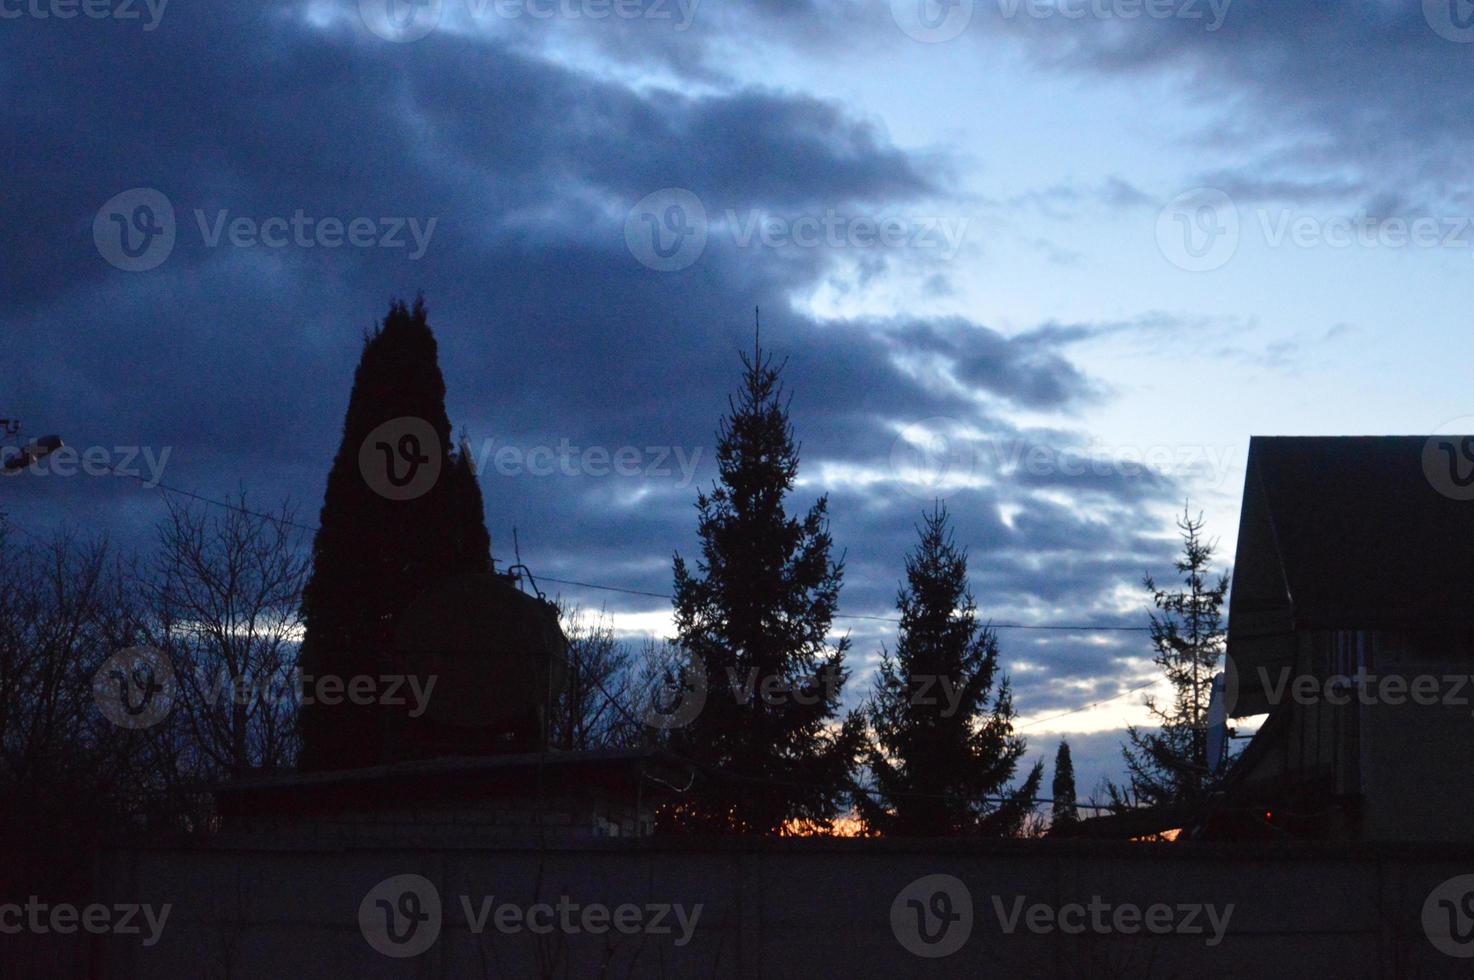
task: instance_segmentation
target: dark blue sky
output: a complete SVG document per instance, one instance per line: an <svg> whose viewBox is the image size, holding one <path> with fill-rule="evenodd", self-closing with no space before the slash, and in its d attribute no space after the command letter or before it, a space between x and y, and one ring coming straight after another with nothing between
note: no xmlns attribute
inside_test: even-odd
<svg viewBox="0 0 1474 980"><path fill-rule="evenodd" d="M1457 5L1180 0L1147 17L1128 0L859 4L628 0L394 2L95 4L89 17L47 0L0 0L6 168L0 190L5 378L0 411L121 465L133 446L165 459L164 481L217 497L244 489L264 507L288 496L314 520L363 333L395 297L424 293L441 347L450 415L480 458L495 553L507 558L515 524L527 563L544 575L668 592L672 551L693 552L695 490L713 477L713 435L761 305L765 343L783 357L805 464L797 508L829 492L835 540L848 556L844 612L887 616L921 509L943 496L972 555L974 589L986 617L1008 622L1143 624L1142 572L1169 573L1174 508L1201 502L1230 559L1248 434L1430 431L1469 411L1460 364L1468 360L1470 79L1474 54ZM1007 633L1002 644L1026 722L1121 692L1150 675L1142 636ZM38 532L66 526L139 547L162 506L157 493L123 477L80 474L5 481L1 500L15 522ZM1047 750L1056 732L1083 731L1082 790L1106 767L1122 722L1142 717L1134 697L1029 730ZM567 591L635 632L665 628L658 599ZM885 624L853 620L857 656L868 666L887 637ZM539 447L575 454L575 473L530 474ZM1392 223L1422 220L1438 240L1399 244ZM630 446L627 466L635 475L604 474L600 460Z"/></svg>

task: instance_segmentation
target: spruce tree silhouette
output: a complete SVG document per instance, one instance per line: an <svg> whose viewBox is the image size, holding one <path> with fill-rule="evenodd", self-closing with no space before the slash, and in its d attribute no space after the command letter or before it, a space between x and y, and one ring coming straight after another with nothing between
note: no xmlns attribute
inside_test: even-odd
<svg viewBox="0 0 1474 980"><path fill-rule="evenodd" d="M1142 580L1158 611L1149 618L1155 660L1172 686L1172 700L1165 706L1149 695L1145 700L1150 715L1160 727L1155 731L1129 725L1122 751L1128 774L1127 785L1109 784L1113 808L1122 810L1137 806L1158 806L1199 801L1208 793L1211 776L1207 762L1206 721L1211 698L1212 677L1225 650L1226 632L1221 613L1231 581L1225 571L1214 580L1209 572L1216 546L1202 537L1204 522L1200 512L1195 519L1186 507L1177 522L1183 550L1174 567L1185 587L1174 590L1159 589L1150 574Z"/></svg>
<svg viewBox="0 0 1474 980"><path fill-rule="evenodd" d="M1012 733L1013 706L1007 677L997 678L998 648L994 631L976 624L976 604L967 587L967 554L953 543L947 511L939 505L923 519L917 548L904 562L907 580L896 599L901 618L896 649L884 651L872 693L864 709L873 737L864 754L875 793L856 793L856 806L868 830L888 835L921 837L1015 835L1032 809L1042 775L1042 764L1037 764L1016 790L1006 790L1026 746L1023 738ZM1005 796L1001 804L983 798Z"/></svg>
<svg viewBox="0 0 1474 980"><path fill-rule="evenodd" d="M662 809L659 819L663 831L706 833L774 834L799 824L825 824L838 814L863 732L857 716L837 723L848 637L831 646L827 639L842 580L842 561L832 561L826 497L820 497L801 520L787 515L783 502L794 486L799 460L779 381L780 369L757 343L751 358L743 354L744 382L718 432L719 483L697 499L701 557L694 572L678 554L674 560L674 609L680 647L705 679L708 693L703 709L689 722L671 731L670 747L698 765L697 778L678 804Z"/></svg>
<svg viewBox="0 0 1474 980"><path fill-rule="evenodd" d="M451 429L444 405L445 386L438 363L438 349L421 298L411 308L394 300L380 328L367 335L347 408L342 441L330 471L313 552L313 571L302 598L305 633L299 659L305 678L339 677L345 686L354 675L379 675L389 663L397 617L426 587L452 575L490 570L490 541L484 520L482 497L467 452L451 453ZM302 741L299 769L337 769L377 764L383 757L383 716L373 705L303 703L299 717Z"/></svg>
<svg viewBox="0 0 1474 980"><path fill-rule="evenodd" d="M1061 740L1056 754L1051 791L1051 832L1067 832L1079 823L1075 782L1071 752L1067 741Z"/></svg>

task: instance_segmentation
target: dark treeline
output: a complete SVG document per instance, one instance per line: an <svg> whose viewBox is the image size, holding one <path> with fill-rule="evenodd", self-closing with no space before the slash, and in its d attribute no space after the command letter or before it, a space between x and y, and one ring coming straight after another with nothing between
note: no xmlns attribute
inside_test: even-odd
<svg viewBox="0 0 1474 980"><path fill-rule="evenodd" d="M446 575L495 569L470 454L453 443L433 334L419 302L393 304L381 326L366 337L314 542L287 505L262 513L242 497L217 508L169 497L150 550L139 556L64 535L41 539L0 524L0 832L6 840L65 840L32 867L12 860L6 874L19 879L82 880L91 841L125 828L199 833L213 827L207 788L221 780L294 769L339 768L378 762L370 714L298 705L300 674L372 675L382 669L399 613L419 591ZM673 558L675 637L634 646L617 636L609 616L565 604L558 609L569 644L569 672L547 724L547 744L559 751L661 746L690 763L694 780L657 818L663 833L774 834L845 832L915 836L1017 836L1078 821L1069 747L1059 745L1050 797L1041 797L1042 766L1018 772L1024 752L998 635L981 621L968 579L968 552L954 541L954 516L939 505L917 514L917 540L899 568L899 629L864 691L853 691L854 649L832 629L844 578L844 557L830 537L827 498L793 501L800 460L778 362L755 345L717 431L718 479L695 500L700 553ZM1213 550L1201 539L1201 519L1184 519L1183 591L1163 590L1148 578L1156 659L1175 687L1172 704L1152 706L1161 728L1127 733L1127 784L1110 788L1117 808L1201 795L1207 774L1203 727L1211 674L1222 651L1221 610L1226 584L1206 578ZM417 447L440 465L436 490L412 500L392 500L366 486L357 463L361 445L375 427L406 415L425 421L438 444ZM171 674L168 713L145 724L109 716L100 706L125 701L128 684L153 684L148 654L118 657L129 650L158 651ZM706 693L702 709L678 724L647 723L695 685ZM55 860L63 852L77 856L75 869Z"/></svg>
<svg viewBox="0 0 1474 980"><path fill-rule="evenodd" d="M242 497L231 510L169 502L148 555L124 555L104 541L86 542L64 533L42 539L0 523L0 835L7 853L0 863L0 887L52 894L80 886L91 873L92 845L100 839L136 830L201 831L211 826L208 786L220 780L293 766L299 741L292 678L296 666L300 600L309 560L289 509L258 515ZM150 692L149 711L131 715L129 687Z"/></svg>

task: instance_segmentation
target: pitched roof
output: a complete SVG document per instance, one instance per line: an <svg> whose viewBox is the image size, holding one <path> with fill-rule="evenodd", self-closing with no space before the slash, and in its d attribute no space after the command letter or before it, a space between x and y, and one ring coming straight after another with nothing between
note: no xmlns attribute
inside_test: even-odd
<svg viewBox="0 0 1474 980"><path fill-rule="evenodd" d="M1474 486L1459 488L1448 466L1464 445L1474 452L1474 439L1463 445L1461 436L1397 436L1389 437L1254 437L1250 444L1230 618L1249 626L1257 612L1287 611L1291 628L1392 629L1474 624ZM1467 472L1474 460L1458 456L1459 465Z"/></svg>

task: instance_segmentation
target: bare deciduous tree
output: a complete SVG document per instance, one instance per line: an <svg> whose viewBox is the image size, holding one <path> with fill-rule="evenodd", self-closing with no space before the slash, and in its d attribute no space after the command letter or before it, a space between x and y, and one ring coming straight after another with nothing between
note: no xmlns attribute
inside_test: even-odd
<svg viewBox="0 0 1474 980"><path fill-rule="evenodd" d="M624 747L638 743L640 733L634 730L633 694L635 681L631 651L615 634L612 621L606 614L591 615L579 607L560 604L559 612L569 644L567 683L555 705L551 729L552 744L567 751Z"/></svg>
<svg viewBox="0 0 1474 980"><path fill-rule="evenodd" d="M269 515L252 512L242 494L230 509L208 511L170 501L167 517L158 525L159 549L145 589L150 613L151 640L168 655L175 667L183 718L195 756L190 765L201 778L287 768L296 760L297 650L301 635L300 602L311 561L301 532L293 526L291 509L285 504Z"/></svg>

